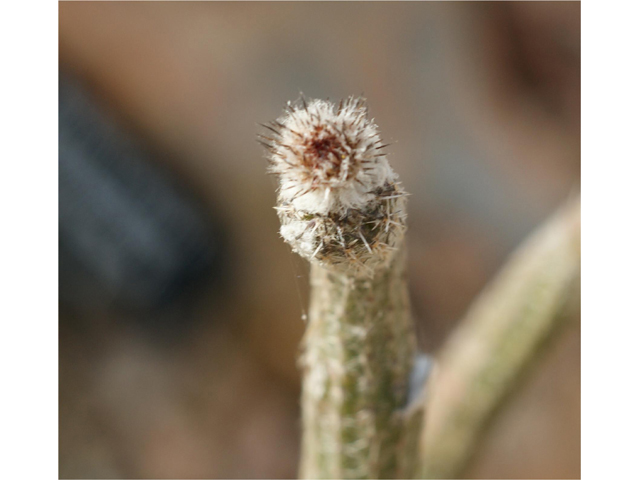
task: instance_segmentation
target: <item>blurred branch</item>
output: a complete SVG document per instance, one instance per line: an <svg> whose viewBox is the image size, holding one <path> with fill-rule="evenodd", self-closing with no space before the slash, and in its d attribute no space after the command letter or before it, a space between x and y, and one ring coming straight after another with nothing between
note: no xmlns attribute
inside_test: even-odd
<svg viewBox="0 0 640 480"><path fill-rule="evenodd" d="M454 478L462 473L499 408L541 355L548 340L556 334L579 305L580 253L580 199L578 195L565 205L518 249L500 273L474 303L465 317L441 350L432 384L423 439L424 478Z"/></svg>

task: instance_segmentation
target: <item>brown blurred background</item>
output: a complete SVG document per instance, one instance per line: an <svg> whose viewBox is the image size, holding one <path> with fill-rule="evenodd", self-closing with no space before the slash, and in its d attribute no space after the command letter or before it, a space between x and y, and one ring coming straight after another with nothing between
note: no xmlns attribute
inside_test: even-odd
<svg viewBox="0 0 640 480"><path fill-rule="evenodd" d="M430 3L93 3L59 3L60 68L110 122L149 152L142 162L177 188L185 203L214 234L203 234L199 249L209 252L208 269L171 291L158 287L153 302L126 303L133 286L102 288L99 265L94 266L92 288L81 274L61 279L60 354L60 476L64 478L293 478L296 474L299 436L299 374L296 363L307 299L306 265L292 255L279 237L273 178L267 177L255 126L279 116L284 103L300 95L336 99L363 92L385 140L393 142L390 159L411 195L409 225L411 294L423 349L435 353L473 299L519 242L580 184L580 4L571 2ZM575 478L580 476L580 331L576 322L564 332L488 434L467 474L476 478ZM163 219L164 189L138 189L135 182L125 191L145 195L144 217ZM89 245L79 255L61 235L61 249L77 260L73 272L96 258ZM86 206L88 195L102 190L94 185L67 197L63 207ZM61 231L83 231L89 221L61 215ZM174 227L165 232L188 243L191 230ZM122 239L115 220L103 235ZM116 155L127 172L127 155ZM135 180L146 186L144 170ZM61 142L61 162L69 157ZM94 212L109 214L98 202ZM61 178L61 196L68 191ZM217 248L207 249L212 237Z"/></svg>

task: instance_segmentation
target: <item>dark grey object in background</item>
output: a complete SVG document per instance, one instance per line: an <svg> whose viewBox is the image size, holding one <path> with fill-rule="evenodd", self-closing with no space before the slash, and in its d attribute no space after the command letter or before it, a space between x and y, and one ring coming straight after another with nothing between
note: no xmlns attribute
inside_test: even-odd
<svg viewBox="0 0 640 480"><path fill-rule="evenodd" d="M179 188L166 172L152 162L150 154L100 109L88 93L72 79L61 76L59 90L59 227L60 295L62 300L76 306L95 306L107 302L136 308L149 309L165 305L204 280L222 277L223 244L221 232L214 220L189 193Z"/></svg>

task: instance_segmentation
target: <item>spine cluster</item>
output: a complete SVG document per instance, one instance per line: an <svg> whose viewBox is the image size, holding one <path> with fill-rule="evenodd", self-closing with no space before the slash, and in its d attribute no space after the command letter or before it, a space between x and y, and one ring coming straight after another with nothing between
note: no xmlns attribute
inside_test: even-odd
<svg viewBox="0 0 640 480"><path fill-rule="evenodd" d="M387 265L404 236L405 228L406 194L390 166L376 125L369 119L364 99L351 97L336 105L326 101L301 99L294 104L288 103L282 116L265 127L269 134L259 136L268 153L269 171L279 177L277 210L281 223L280 234L293 250L311 262L359 276L372 276L377 268Z"/></svg>

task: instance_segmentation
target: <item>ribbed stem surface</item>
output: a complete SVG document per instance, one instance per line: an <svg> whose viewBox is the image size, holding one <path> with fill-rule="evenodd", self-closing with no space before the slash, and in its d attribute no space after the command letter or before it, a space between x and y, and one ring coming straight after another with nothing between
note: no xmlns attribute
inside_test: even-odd
<svg viewBox="0 0 640 480"><path fill-rule="evenodd" d="M316 264L311 267L311 302L308 328L305 335L302 362L304 372L302 405L303 409L303 448L300 472L302 478L392 478L411 477L414 469L417 429L406 428L407 424L420 425L419 419L407 420L406 407L410 375L416 352L416 338L410 312L404 265L404 255L398 254L388 268L378 270L372 278L356 278L332 271Z"/></svg>

